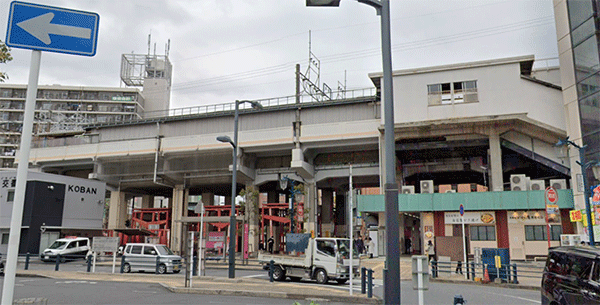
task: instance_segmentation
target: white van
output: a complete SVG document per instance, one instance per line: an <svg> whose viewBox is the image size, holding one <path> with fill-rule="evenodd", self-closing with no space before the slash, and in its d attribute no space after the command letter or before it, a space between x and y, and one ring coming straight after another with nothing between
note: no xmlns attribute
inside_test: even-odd
<svg viewBox="0 0 600 305"><path fill-rule="evenodd" d="M179 273L182 267L182 257L175 255L166 245L138 243L127 243L123 252L123 272L128 273L133 270L155 272L157 269L157 258L158 260L158 273L163 274L168 272Z"/></svg>
<svg viewBox="0 0 600 305"><path fill-rule="evenodd" d="M85 259L91 250L89 238L83 237L70 236L64 238L58 239L51 245L40 254L40 259L45 262L48 261L56 261L59 254L61 258L61 263L68 259Z"/></svg>

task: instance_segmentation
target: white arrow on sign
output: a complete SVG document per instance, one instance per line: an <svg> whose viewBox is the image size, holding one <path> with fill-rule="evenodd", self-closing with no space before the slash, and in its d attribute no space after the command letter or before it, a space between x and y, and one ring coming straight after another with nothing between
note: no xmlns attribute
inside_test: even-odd
<svg viewBox="0 0 600 305"><path fill-rule="evenodd" d="M91 29L64 25L52 24L50 23L54 17L54 13L47 13L18 23L16 24L27 32L41 41L48 45L52 42L48 34L52 34L79 38L90 39L91 37Z"/></svg>

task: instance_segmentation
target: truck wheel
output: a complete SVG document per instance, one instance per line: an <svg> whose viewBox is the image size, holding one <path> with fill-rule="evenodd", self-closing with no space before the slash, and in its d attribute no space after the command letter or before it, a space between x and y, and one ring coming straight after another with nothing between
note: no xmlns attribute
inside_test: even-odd
<svg viewBox="0 0 600 305"><path fill-rule="evenodd" d="M343 284L347 282L347 279L338 279L336 280L338 284Z"/></svg>
<svg viewBox="0 0 600 305"><path fill-rule="evenodd" d="M274 267L273 276L274 280L279 281L284 281L286 276L285 277L285 272L282 268L281 266L276 266Z"/></svg>
<svg viewBox="0 0 600 305"><path fill-rule="evenodd" d="M315 277L318 284L325 284L329 281L328 276L325 270L323 269L318 269Z"/></svg>

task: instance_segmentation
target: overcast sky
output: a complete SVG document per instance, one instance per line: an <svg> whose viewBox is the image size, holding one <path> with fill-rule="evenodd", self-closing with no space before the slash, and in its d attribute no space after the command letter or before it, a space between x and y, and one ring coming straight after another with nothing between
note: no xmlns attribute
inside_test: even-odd
<svg viewBox="0 0 600 305"><path fill-rule="evenodd" d="M367 73L381 71L380 19L373 8L353 0L342 0L339 8L305 7L305 0L96 0L47 0L36 3L93 12L100 14L100 27L97 54L93 57L44 52L42 56L39 84L53 84L87 86L122 86L120 79L120 62L122 53L146 54L148 49L148 34L152 36L152 52L164 56L166 43L170 39L170 59L174 67L170 108L176 108L232 102L237 99L260 99L293 95L295 90L295 64L301 64L301 72L306 72L309 55L309 31L311 31L312 52L321 61L320 80L335 90L340 82L350 89L373 87ZM551 0L391 0L393 70L534 54L537 59L557 58L556 34ZM26 84L32 51L12 48L13 62L0 66L9 76L7 83ZM0 22L3 30L1 38L5 39L10 1L0 0ZM558 65L554 59L549 65Z"/></svg>

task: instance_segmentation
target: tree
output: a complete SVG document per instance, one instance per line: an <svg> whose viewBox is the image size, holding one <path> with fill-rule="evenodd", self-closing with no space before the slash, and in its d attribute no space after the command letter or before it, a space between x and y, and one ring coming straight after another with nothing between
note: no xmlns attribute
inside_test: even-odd
<svg viewBox="0 0 600 305"><path fill-rule="evenodd" d="M12 60L13 59L10 53L10 49L4 42L0 40L0 63L6 63ZM0 82L3 82L8 79L8 75L4 72L0 72Z"/></svg>

